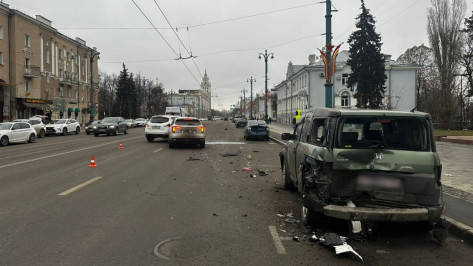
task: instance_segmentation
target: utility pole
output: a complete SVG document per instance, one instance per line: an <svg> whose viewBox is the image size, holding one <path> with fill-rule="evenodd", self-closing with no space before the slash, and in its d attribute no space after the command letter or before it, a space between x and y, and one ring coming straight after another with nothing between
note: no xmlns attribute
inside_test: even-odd
<svg viewBox="0 0 473 266"><path fill-rule="evenodd" d="M326 49L325 53L327 58L326 68L329 69L325 72L329 75L326 77L325 90L325 105L328 109L333 107L333 86L331 78L332 74L332 51L333 45L332 47L331 17L332 17L331 12L332 12L331 7L331 0L326 0L326 17L325 15L326 21Z"/></svg>
<svg viewBox="0 0 473 266"><path fill-rule="evenodd" d="M245 113L246 109L246 99L245 92L246 94L246 89L244 89L243 91L242 89L243 95L243 113Z"/></svg>
<svg viewBox="0 0 473 266"><path fill-rule="evenodd" d="M266 49L264 54L260 53L259 54L259 58L260 60L262 55L263 56L265 61L265 93L264 97L265 111L265 115L264 117L266 122L268 119L268 113L267 98L268 92L267 83L268 77L267 79L268 68L268 64L267 64L269 56L271 56L271 59L274 59L273 53L267 53L267 51Z"/></svg>
<svg viewBox="0 0 473 266"><path fill-rule="evenodd" d="M252 88L253 90L253 82L257 82L255 81L257 80L252 77L249 78L251 79L247 79L247 82L251 83L250 84L251 89L250 90L250 119L252 119L253 115L252 109L253 107Z"/></svg>
<svg viewBox="0 0 473 266"><path fill-rule="evenodd" d="M88 57L90 60L90 122L91 124L94 120L95 113L94 98L93 78L93 66L94 58L96 57L98 61L99 57L99 53L100 54L97 50L96 47L93 47L86 55L85 57Z"/></svg>

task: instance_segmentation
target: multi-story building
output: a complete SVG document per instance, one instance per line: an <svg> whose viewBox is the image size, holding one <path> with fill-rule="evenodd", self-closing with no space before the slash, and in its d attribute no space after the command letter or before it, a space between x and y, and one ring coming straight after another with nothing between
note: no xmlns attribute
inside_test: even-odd
<svg viewBox="0 0 473 266"><path fill-rule="evenodd" d="M79 38L73 39L59 32L53 27L51 21L39 15L34 18L14 9L10 9L7 4L0 3L0 59L4 60L0 66L0 101L2 101L2 120L7 121L19 118L28 118L34 115L45 115L54 120L67 117L74 118L84 124L88 121L90 116L91 82L93 86L93 100L95 108L95 120L97 116L97 96L96 90L98 82L98 53L95 48L88 47L85 41ZM92 83L90 77L92 72L92 77Z"/></svg>
<svg viewBox="0 0 473 266"><path fill-rule="evenodd" d="M276 88L278 95L278 104L277 111L278 122L290 123L297 110L305 110L312 107L325 107L325 78L324 73L325 67L322 61L316 61L315 55L309 55L309 64L305 65L294 65L289 62L285 80L278 84ZM412 110L416 105L416 85L417 71L420 66L411 64L405 64L396 62L388 57L385 64L387 80L385 84L386 90L383 108L397 110ZM346 63L349 57L348 51L343 51L338 54L336 61L336 70L332 78L333 88L333 106L336 108L356 108L358 102L354 96L354 88L347 87L347 81L352 69Z"/></svg>
<svg viewBox="0 0 473 266"><path fill-rule="evenodd" d="M169 106L180 106L186 108L190 116L202 118L207 118L211 116L211 84L208 77L206 70L203 79L201 83L201 89L179 89L177 94L172 91L167 96L167 101Z"/></svg>

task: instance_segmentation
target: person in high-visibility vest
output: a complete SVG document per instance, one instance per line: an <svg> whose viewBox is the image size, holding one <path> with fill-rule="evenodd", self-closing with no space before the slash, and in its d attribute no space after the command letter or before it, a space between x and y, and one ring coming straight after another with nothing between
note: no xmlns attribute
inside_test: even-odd
<svg viewBox="0 0 473 266"><path fill-rule="evenodd" d="M301 110L297 110L296 113L297 114L293 117L292 121L292 125L294 129L296 125L299 121L301 116Z"/></svg>

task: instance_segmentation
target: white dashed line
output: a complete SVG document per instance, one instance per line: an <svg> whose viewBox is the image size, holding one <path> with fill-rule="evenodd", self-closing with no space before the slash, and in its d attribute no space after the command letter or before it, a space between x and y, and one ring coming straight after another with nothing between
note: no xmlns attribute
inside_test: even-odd
<svg viewBox="0 0 473 266"><path fill-rule="evenodd" d="M275 226L269 226L269 230L273 239L274 245L275 243L276 249L278 254L286 254L286 251L284 247L278 234Z"/></svg>

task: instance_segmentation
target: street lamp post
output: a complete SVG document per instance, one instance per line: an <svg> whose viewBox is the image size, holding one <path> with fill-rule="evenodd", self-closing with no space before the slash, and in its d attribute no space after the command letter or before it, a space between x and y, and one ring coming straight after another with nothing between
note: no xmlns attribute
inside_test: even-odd
<svg viewBox="0 0 473 266"><path fill-rule="evenodd" d="M257 80L252 77L249 78L251 79L246 79L248 80L246 81L250 83L250 119L252 119L253 114L252 110L253 105L252 90L253 86L253 82L257 82L255 81Z"/></svg>
<svg viewBox="0 0 473 266"><path fill-rule="evenodd" d="M90 122L91 124L94 120L95 113L94 98L93 78L93 66L94 58L100 59L99 57L100 53L97 51L96 47L93 47L93 49L91 49L86 53L85 58L89 58L90 64Z"/></svg>
<svg viewBox="0 0 473 266"><path fill-rule="evenodd" d="M454 76L460 76L461 81L460 82L460 125L462 131L463 129L463 91L462 84L463 84L462 80L463 76L467 76L467 74L454 74Z"/></svg>
<svg viewBox="0 0 473 266"><path fill-rule="evenodd" d="M269 56L271 56L271 59L274 59L273 53L267 53L267 51L266 49L264 54L260 53L259 54L259 58L260 60L262 55L263 56L265 61L265 99L264 97L265 103L265 121L269 120L268 119L268 110L267 101L268 95L267 80L268 64L267 64Z"/></svg>

